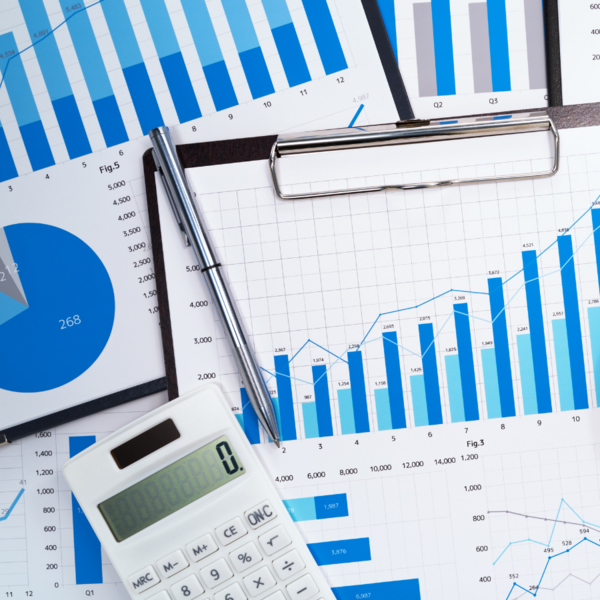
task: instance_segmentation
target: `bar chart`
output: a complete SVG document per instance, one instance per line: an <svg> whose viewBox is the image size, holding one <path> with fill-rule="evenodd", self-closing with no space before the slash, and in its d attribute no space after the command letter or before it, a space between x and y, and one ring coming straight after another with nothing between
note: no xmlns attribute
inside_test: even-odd
<svg viewBox="0 0 600 600"><path fill-rule="evenodd" d="M174 12L164 0L139 0L125 4L125 0L98 0L75 4L48 3L11 0L7 29L0 28L0 182L30 171L36 171L138 138L154 127L187 123L344 71L350 67L343 45L343 30L335 5L327 0L304 0L290 8L285 0L263 0L249 4L246 0L182 0L180 10Z"/></svg>
<svg viewBox="0 0 600 600"><path fill-rule="evenodd" d="M542 0L487 0L482 2L439 0L424 2L401 2L393 0L378 0L412 103L422 115L429 117L440 113L458 115L494 104L501 104L503 111L533 105L543 105L546 91L546 74Z"/></svg>

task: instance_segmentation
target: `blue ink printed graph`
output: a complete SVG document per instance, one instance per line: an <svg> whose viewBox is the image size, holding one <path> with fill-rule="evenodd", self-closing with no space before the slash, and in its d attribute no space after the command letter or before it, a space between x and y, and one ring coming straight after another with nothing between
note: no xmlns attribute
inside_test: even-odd
<svg viewBox="0 0 600 600"><path fill-rule="evenodd" d="M8 519L13 511L17 505L25 490L22 488L18 493L4 515L0 516L0 522L8 520Z"/></svg>
<svg viewBox="0 0 600 600"><path fill-rule="evenodd" d="M88 6L61 2L61 22L53 28L58 15L49 15L43 0L18 0L29 42L17 44L13 30L0 34L0 87L6 86L12 112L0 114L0 182L19 176L6 130L7 121L14 118L32 170L37 171L54 165L56 161L39 108L22 61L33 54L39 66L68 156L72 159L91 153L91 146L86 123L72 84L74 75L70 72L54 33L61 28L67 28L106 147L118 145L131 139L123 117L124 98L118 101L115 95L114 65L108 66L92 27L92 20L105 22L124 81L128 92L142 135L166 122L157 98L161 81L146 64L129 11L124 0L98 0ZM139 0L178 122L183 123L200 118L205 114L232 108L240 103L240 91L235 89L231 69L239 68L227 64L209 12L205 0L181 0L183 11L199 61L186 62L165 0ZM302 0L302 21L307 20L310 32L299 37L297 25L285 0L262 0L262 8L289 87L306 84L313 79L306 56L306 44L315 44L325 76L347 69L348 65L327 0ZM259 99L276 92L269 62L261 46L269 40L260 40L246 0L220 0L252 99ZM194 86L203 80L207 83L211 98L200 98ZM17 39L24 40L25 33L20 31Z"/></svg>

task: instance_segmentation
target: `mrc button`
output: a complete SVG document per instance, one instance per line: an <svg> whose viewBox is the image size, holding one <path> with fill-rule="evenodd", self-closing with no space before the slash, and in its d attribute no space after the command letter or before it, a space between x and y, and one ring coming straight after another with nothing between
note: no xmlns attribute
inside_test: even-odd
<svg viewBox="0 0 600 600"><path fill-rule="evenodd" d="M272 520L277 516L272 504L266 500L245 513L246 518L251 527L255 529Z"/></svg>
<svg viewBox="0 0 600 600"><path fill-rule="evenodd" d="M152 566L148 566L129 577L128 580L129 585L133 592L138 594L156 585L160 582L160 578Z"/></svg>

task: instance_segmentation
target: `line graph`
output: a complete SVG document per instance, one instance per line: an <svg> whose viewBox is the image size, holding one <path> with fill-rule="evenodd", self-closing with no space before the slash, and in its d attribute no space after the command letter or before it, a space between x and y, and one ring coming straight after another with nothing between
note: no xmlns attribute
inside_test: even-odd
<svg viewBox="0 0 600 600"><path fill-rule="evenodd" d="M9 518L12 512L18 503L20 499L24 493L25 489L21 488L16 497L8 509L6 513L1 517L0 518L0 522L5 521Z"/></svg>

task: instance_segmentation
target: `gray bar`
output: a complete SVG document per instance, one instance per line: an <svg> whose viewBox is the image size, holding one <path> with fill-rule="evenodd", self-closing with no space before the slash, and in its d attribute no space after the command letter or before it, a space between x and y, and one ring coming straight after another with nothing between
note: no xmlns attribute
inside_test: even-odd
<svg viewBox="0 0 600 600"><path fill-rule="evenodd" d="M525 0L525 17L528 61L529 77L529 81L530 89L547 89L545 45L544 24L543 6L542 0Z"/></svg>
<svg viewBox="0 0 600 600"><path fill-rule="evenodd" d="M435 56L432 11L432 5L429 3L417 3L413 4L416 46L419 93L419 97L437 96L437 86Z"/></svg>
<svg viewBox="0 0 600 600"><path fill-rule="evenodd" d="M488 21L487 2L469 4L469 13L471 40L472 58L474 81L474 89L475 93L489 93L493 92Z"/></svg>

